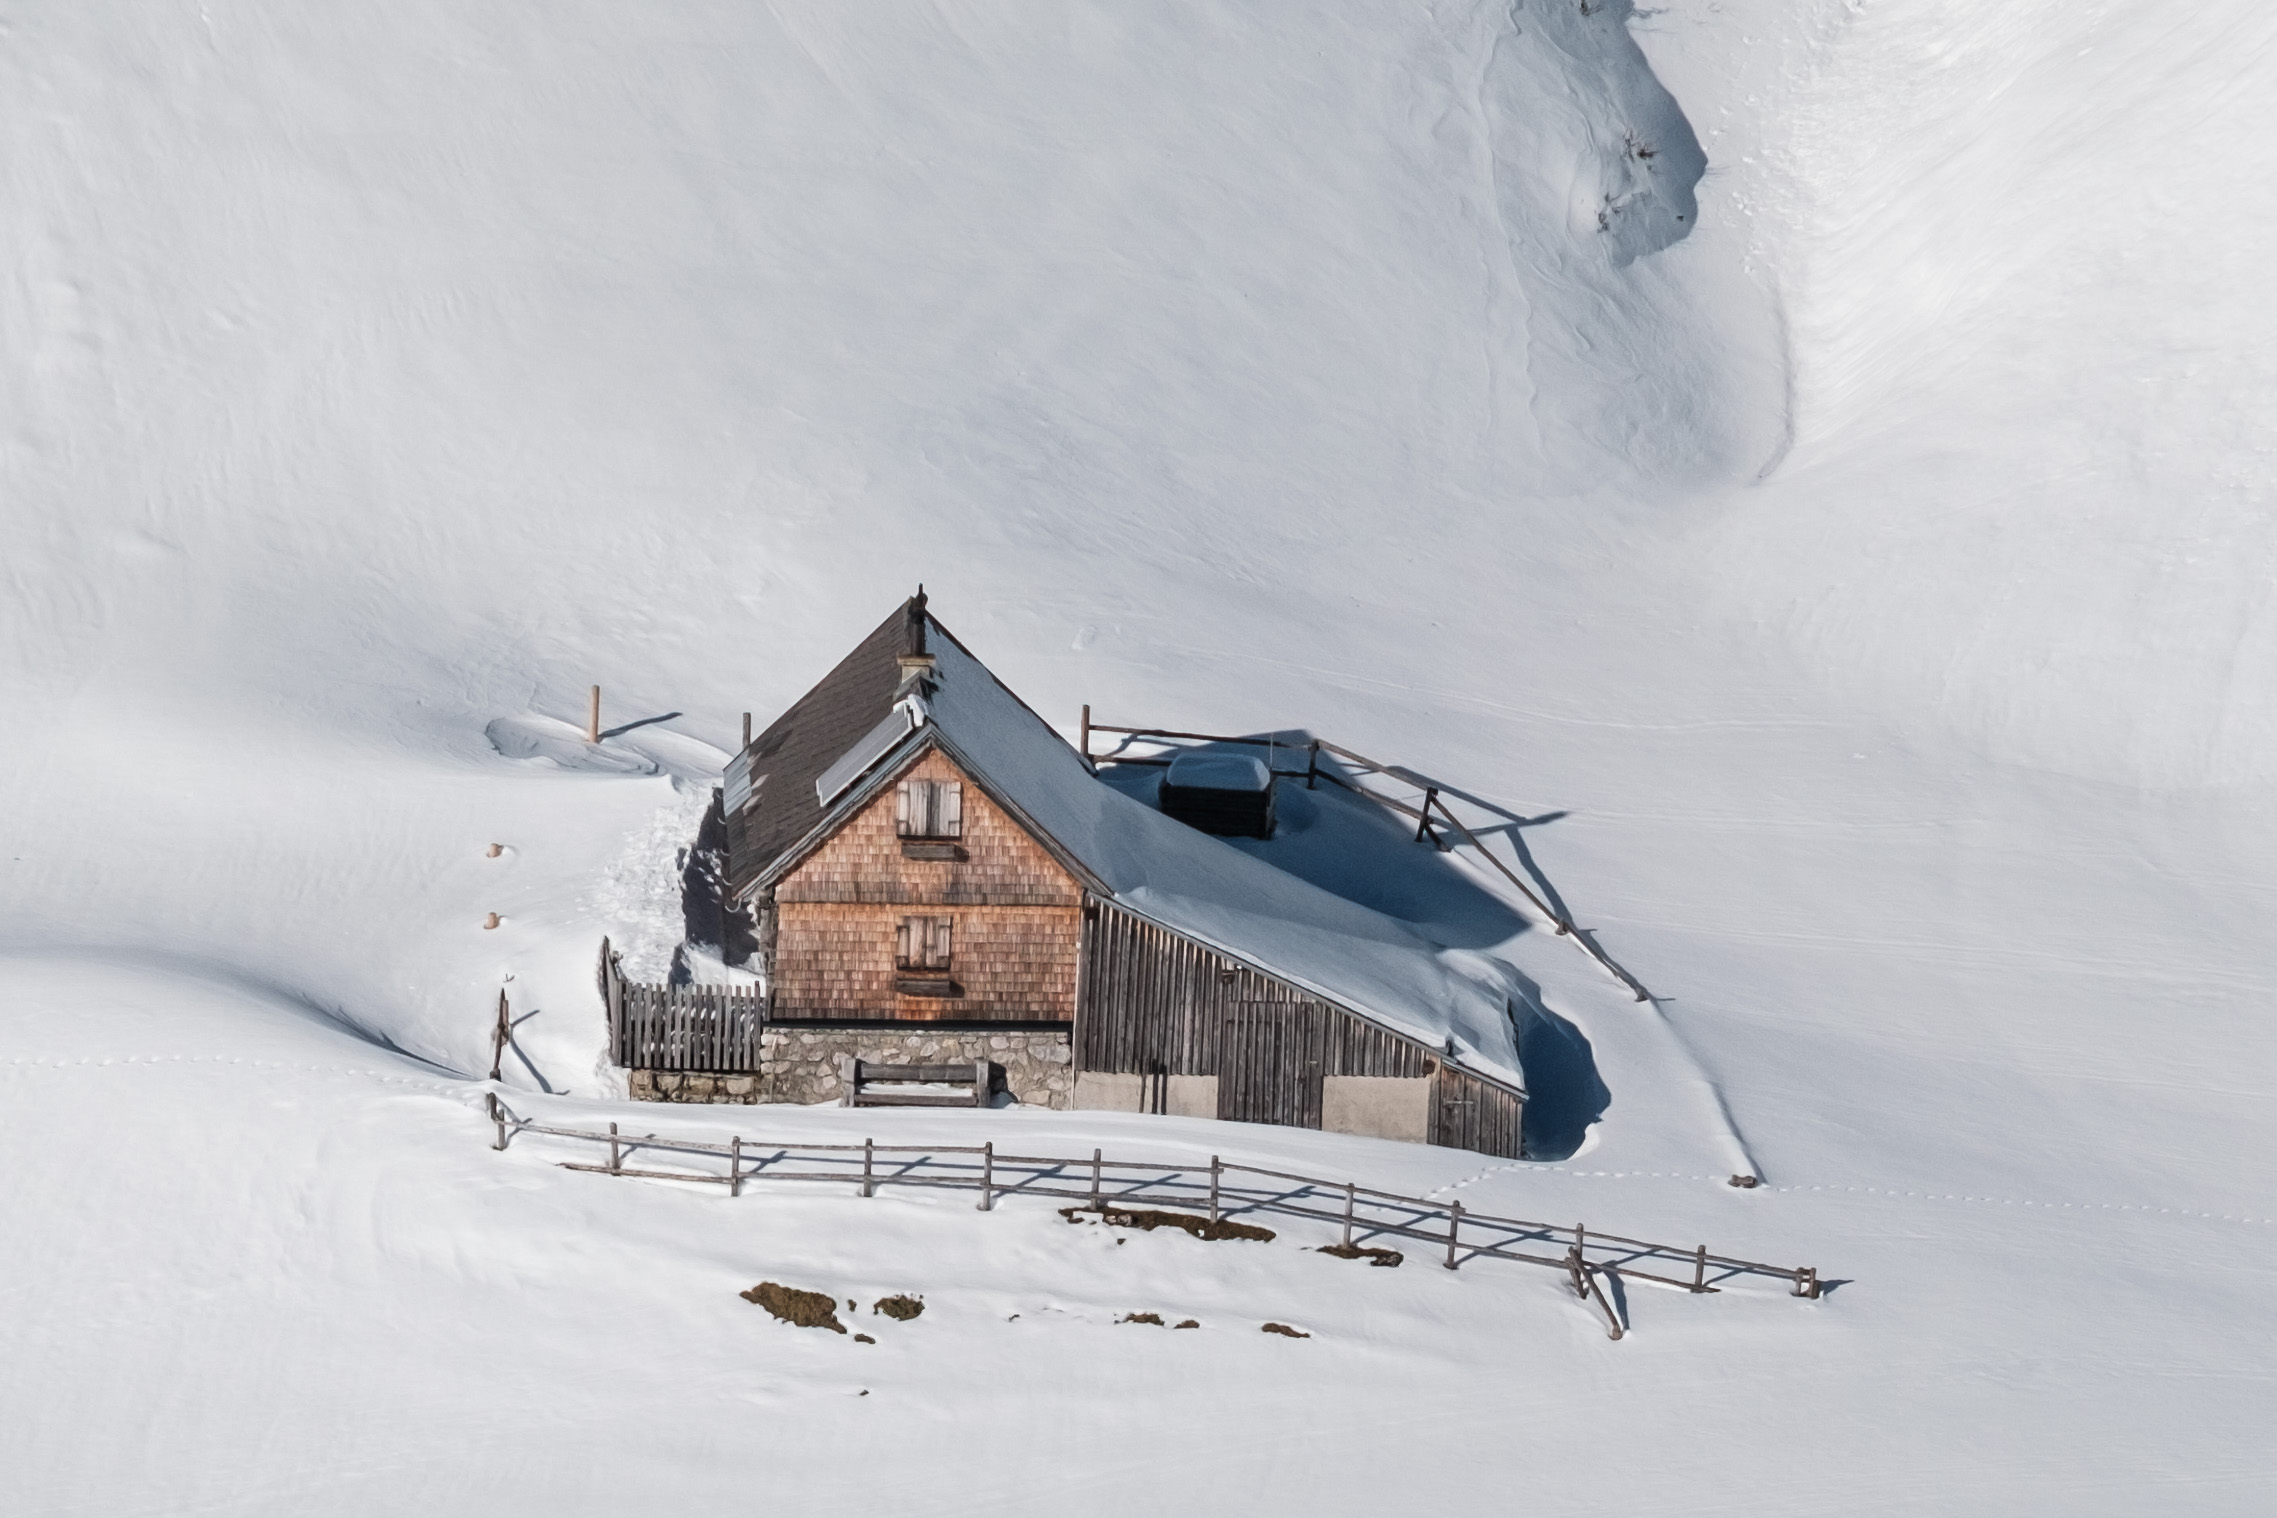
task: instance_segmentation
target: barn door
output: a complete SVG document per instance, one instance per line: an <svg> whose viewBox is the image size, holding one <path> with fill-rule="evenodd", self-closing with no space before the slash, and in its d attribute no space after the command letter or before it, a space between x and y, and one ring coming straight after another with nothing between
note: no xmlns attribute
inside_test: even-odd
<svg viewBox="0 0 2277 1518"><path fill-rule="evenodd" d="M1326 1033L1326 1009L1316 1003L1240 1003L1225 1016L1218 1083L1218 1118L1226 1120L1269 1123L1318 1129L1322 1122L1322 1096Z"/></svg>

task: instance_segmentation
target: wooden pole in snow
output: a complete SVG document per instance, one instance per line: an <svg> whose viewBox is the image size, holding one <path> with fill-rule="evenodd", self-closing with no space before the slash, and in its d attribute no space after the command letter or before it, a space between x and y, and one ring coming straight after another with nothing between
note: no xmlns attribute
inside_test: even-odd
<svg viewBox="0 0 2277 1518"><path fill-rule="evenodd" d="M497 1017L493 1038L493 1062L489 1079L495 1082L501 1079L503 1051L510 1038L510 1015L507 994L502 988L498 998Z"/></svg>
<svg viewBox="0 0 2277 1518"><path fill-rule="evenodd" d="M600 740L601 687L598 684L590 687L589 711L587 729L587 742L597 744Z"/></svg>
<svg viewBox="0 0 2277 1518"><path fill-rule="evenodd" d="M752 739L752 728L751 713L747 711L742 713L741 732L741 748L746 750L750 747Z"/></svg>
<svg viewBox="0 0 2277 1518"><path fill-rule="evenodd" d="M1081 709L1081 750L1087 765L1091 764L1091 706L1086 702Z"/></svg>

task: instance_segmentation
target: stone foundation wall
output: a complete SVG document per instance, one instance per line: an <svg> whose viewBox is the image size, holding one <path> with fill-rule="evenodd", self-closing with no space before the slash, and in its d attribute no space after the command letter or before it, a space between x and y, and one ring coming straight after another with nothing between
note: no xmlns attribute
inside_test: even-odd
<svg viewBox="0 0 2277 1518"><path fill-rule="evenodd" d="M720 1103L748 1104L761 1101L762 1076L750 1074L723 1074L641 1071L628 1071L629 1094L634 1100L699 1104Z"/></svg>
<svg viewBox="0 0 2277 1518"><path fill-rule="evenodd" d="M1023 1104L1064 1110L1072 1105L1074 1080L1069 1034L1064 1031L960 1031L946 1025L939 1030L768 1027L762 1034L760 1075L629 1071L629 1093L634 1100L697 1104L818 1103L843 1100L840 1059L850 1057L885 1063L963 1063L986 1058L995 1068L997 1086Z"/></svg>
<svg viewBox="0 0 2277 1518"><path fill-rule="evenodd" d="M998 1086L1023 1104L1064 1110L1072 1104L1073 1074L1069 1033L1062 1031L958 1031L946 1026L939 1030L824 1028L768 1028L762 1035L762 1101L810 1104L844 1099L839 1061L845 1056L891 1064L960 1063L986 1058L996 1067Z"/></svg>

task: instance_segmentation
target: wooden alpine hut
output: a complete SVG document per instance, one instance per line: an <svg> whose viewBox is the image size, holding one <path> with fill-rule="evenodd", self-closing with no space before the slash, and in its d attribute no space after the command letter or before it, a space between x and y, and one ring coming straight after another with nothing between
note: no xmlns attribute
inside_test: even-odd
<svg viewBox="0 0 2277 1518"><path fill-rule="evenodd" d="M877 1100L900 1080L963 1076L976 1103L1002 1087L1024 1102L1286 1124L1518 1155L1525 1091L1508 997L1402 923L1311 884L1216 834L1271 833L1274 774L1261 764L1188 764L1165 804L1113 783L1010 691L930 611L921 589L733 759L720 792L730 901L751 914L764 993L758 1071L743 1080L753 1101ZM671 1080L634 1071L635 1093L671 1098Z"/></svg>

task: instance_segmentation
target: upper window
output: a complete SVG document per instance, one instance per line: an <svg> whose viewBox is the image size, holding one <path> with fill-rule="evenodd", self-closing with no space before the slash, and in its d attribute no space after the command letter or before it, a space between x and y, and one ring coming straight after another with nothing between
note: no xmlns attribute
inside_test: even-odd
<svg viewBox="0 0 2277 1518"><path fill-rule="evenodd" d="M954 840L962 837L961 780L909 780L901 783L897 792L896 833L903 838Z"/></svg>

